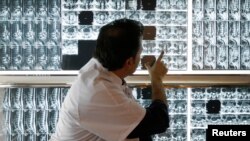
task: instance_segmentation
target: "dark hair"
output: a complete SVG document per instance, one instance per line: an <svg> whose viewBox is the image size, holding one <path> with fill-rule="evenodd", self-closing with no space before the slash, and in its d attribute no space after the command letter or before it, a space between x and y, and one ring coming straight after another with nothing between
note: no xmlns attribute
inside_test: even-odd
<svg viewBox="0 0 250 141"><path fill-rule="evenodd" d="M97 42L96 49L93 56L106 68L110 71L113 71L118 69L122 67L127 59L130 57L135 57L140 47L140 38L141 36L142 38L144 26L139 22L134 20L128 19L120 19L112 22L104 26L100 29L99 35L97 39Z"/></svg>

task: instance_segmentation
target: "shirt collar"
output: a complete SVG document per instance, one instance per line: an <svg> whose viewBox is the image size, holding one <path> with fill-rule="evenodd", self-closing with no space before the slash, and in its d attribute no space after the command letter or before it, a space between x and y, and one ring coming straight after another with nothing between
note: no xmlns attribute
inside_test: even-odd
<svg viewBox="0 0 250 141"><path fill-rule="evenodd" d="M98 70L105 74L106 79L110 80L111 81L115 83L113 84L118 84L125 85L126 83L127 82L123 79L122 79L116 75L116 74L112 72L107 70L107 69L103 67L101 63L95 58L92 58L91 61L95 61L94 62L97 66Z"/></svg>

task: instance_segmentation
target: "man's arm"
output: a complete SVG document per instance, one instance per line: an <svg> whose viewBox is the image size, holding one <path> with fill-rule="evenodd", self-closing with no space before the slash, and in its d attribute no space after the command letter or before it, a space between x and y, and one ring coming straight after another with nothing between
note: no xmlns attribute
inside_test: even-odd
<svg viewBox="0 0 250 141"><path fill-rule="evenodd" d="M143 119L137 126L128 136L127 138L134 138L152 136L150 135L161 133L166 131L166 130L169 126L169 120L168 109L165 103L160 100L156 100L152 102L152 104L147 108L146 109L146 114Z"/></svg>
<svg viewBox="0 0 250 141"><path fill-rule="evenodd" d="M163 56L164 52L162 52L152 67L147 64L146 63L146 67L148 70L150 75L152 91L152 101L151 105L147 108L146 109L146 114L142 121L138 124L138 125L128 136L128 138L133 138L149 136L155 134L164 132L169 126L169 119L167 101L162 81L163 77L167 74L167 70L166 66L161 60Z"/></svg>
<svg viewBox="0 0 250 141"><path fill-rule="evenodd" d="M150 76L152 89L152 100L160 100L167 104L167 100L164 89L162 80L163 78L166 74L168 70L166 67L166 66L161 59L162 59L164 52L162 51L160 55L156 61L153 65L152 67L148 65L146 65L146 67L148 70Z"/></svg>

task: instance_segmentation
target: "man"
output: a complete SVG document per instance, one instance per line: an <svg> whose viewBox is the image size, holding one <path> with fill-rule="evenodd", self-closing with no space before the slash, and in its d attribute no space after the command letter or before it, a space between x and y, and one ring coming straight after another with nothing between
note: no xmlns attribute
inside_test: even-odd
<svg viewBox="0 0 250 141"><path fill-rule="evenodd" d="M164 91L162 81L163 76L167 73L167 69L161 59L163 56L163 51L152 67L146 64L146 66L150 75L152 87L152 104L146 109L139 105L135 100L129 88L126 86L125 77L132 74L136 69L140 61L140 55L142 51L141 43L143 32L143 27L141 23L133 20L125 19L121 19L110 23L102 27L98 36L96 49L92 59L84 66L80 70L78 77L72 85L65 99L60 112L59 119L56 129L56 131L51 138L52 141L133 141L144 141L151 140L151 135L163 132L169 127L169 121L166 97Z"/></svg>

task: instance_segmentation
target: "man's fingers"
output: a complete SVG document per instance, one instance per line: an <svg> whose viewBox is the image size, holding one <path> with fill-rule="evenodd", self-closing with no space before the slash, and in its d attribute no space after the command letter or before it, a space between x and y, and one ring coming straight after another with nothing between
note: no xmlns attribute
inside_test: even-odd
<svg viewBox="0 0 250 141"><path fill-rule="evenodd" d="M161 53L157 60L157 61L161 61L162 57L163 59L164 51L161 51Z"/></svg>
<svg viewBox="0 0 250 141"><path fill-rule="evenodd" d="M147 62L144 64L147 70L149 70L151 67L149 62Z"/></svg>

